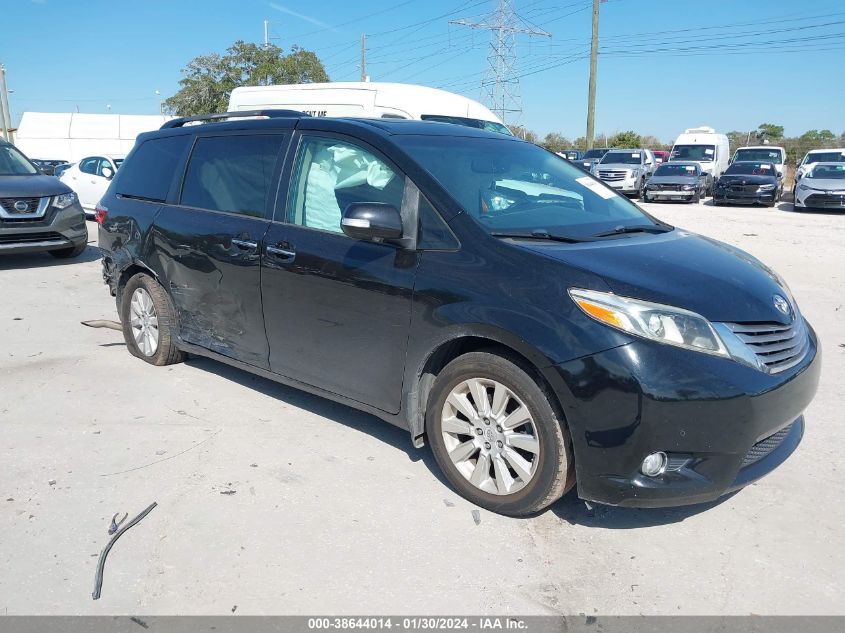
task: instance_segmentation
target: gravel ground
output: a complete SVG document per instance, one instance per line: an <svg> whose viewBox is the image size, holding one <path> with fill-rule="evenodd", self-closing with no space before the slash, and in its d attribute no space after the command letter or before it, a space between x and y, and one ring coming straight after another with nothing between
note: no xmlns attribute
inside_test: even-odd
<svg viewBox="0 0 845 633"><path fill-rule="evenodd" d="M648 204L647 209L665 221L738 245L775 267L786 279L822 339L824 366L819 394L807 412L806 438L796 454L766 479L716 504L668 510L589 509L571 494L538 517L518 521L475 509L445 485L428 450L413 450L406 433L365 414L201 358L167 368L155 368L128 356L120 332L82 327L80 320L116 318L114 304L102 282L93 226L91 248L75 263L60 262L44 254L0 258L0 379L0 614L312 614L316 613L713 614L842 614L845 573L844 511L836 500L845 495L842 472L845 357L845 215L794 214L788 202L776 209L714 208L709 200L701 205ZM96 557L109 538L105 530L114 512L137 514L154 500L160 505L117 543L108 559L102 600L91 600Z"/></svg>

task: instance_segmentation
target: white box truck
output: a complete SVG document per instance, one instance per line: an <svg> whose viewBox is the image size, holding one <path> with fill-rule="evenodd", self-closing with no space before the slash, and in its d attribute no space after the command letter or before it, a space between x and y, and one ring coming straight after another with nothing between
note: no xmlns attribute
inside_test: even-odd
<svg viewBox="0 0 845 633"><path fill-rule="evenodd" d="M337 82L333 83L323 83L238 87L232 91L228 108L229 112L268 109L288 109L301 111L313 116L379 118L427 120L459 124L506 134L511 133L500 119L487 108L474 100L442 90L411 84L368 82Z"/></svg>
<svg viewBox="0 0 845 633"><path fill-rule="evenodd" d="M702 172L707 173L707 195L712 195L715 182L729 165L730 155L729 142L726 135L716 133L715 129L710 127L688 128L676 139L670 154L670 161L694 161L700 164Z"/></svg>

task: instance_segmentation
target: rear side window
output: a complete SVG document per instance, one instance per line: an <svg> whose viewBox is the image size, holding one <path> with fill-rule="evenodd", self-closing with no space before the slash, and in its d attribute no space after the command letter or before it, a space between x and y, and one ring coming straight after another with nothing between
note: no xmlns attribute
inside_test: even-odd
<svg viewBox="0 0 845 633"><path fill-rule="evenodd" d="M123 196L158 202L165 201L180 160L191 137L187 135L181 135L147 140L136 149L127 165L120 170L120 175L116 184L116 193ZM105 160L104 166L110 166Z"/></svg>
<svg viewBox="0 0 845 633"><path fill-rule="evenodd" d="M186 206L258 217L264 217L278 153L286 137L281 135L234 135L230 136L208 137L198 139L194 147L182 187L181 204Z"/></svg>

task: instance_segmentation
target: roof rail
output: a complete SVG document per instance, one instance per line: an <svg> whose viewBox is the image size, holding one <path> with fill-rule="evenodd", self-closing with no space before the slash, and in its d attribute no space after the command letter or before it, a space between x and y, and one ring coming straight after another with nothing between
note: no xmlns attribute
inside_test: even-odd
<svg viewBox="0 0 845 633"><path fill-rule="evenodd" d="M182 127L188 123L199 122L212 122L237 118L259 117L272 118L297 118L311 116L306 113L294 110L280 109L267 109L265 110L257 110L219 113L176 118L165 123L160 129L169 129Z"/></svg>

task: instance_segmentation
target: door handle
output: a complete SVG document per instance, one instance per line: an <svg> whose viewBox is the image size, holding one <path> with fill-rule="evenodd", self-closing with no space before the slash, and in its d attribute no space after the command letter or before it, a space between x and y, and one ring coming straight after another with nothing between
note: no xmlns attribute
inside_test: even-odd
<svg viewBox="0 0 845 633"><path fill-rule="evenodd" d="M253 241L236 239L231 240L232 245L234 245L243 250L252 250L257 249L258 245L257 242Z"/></svg>
<svg viewBox="0 0 845 633"><path fill-rule="evenodd" d="M295 251L271 246L267 246L266 249L267 253L274 256L276 258L285 263L290 263L294 261L296 255Z"/></svg>

